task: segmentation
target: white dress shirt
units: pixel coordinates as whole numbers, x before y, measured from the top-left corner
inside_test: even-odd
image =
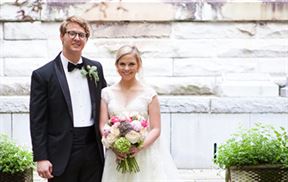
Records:
[[[74,69],[73,71],[69,72],[68,71],[68,62],[70,62],[74,64],[70,61],[61,53],[61,55],[60,55],[62,63],[66,77],[68,84],[71,98],[73,114],[73,123],[74,127],[83,127],[92,126],[94,123],[91,113],[92,108],[91,107],[91,101],[88,84],[87,79],[86,77],[82,75],[79,69]],[[81,57],[78,63],[78,64],[83,62]]]

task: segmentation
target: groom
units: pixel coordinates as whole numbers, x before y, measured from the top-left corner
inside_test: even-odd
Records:
[[[86,44],[90,35],[90,31],[88,23],[80,17],[72,16],[63,21],[60,27],[60,38],[63,46],[62,51],[54,60],[32,72],[31,84],[30,107],[30,127],[32,142],[34,159],[37,163],[37,173],[43,178],[47,178],[49,182],[100,182],[102,176],[104,160],[100,133],[99,128],[99,114],[101,94],[101,89],[106,86],[106,82],[104,78],[101,63],[82,57],[82,51]],[[86,73],[90,70],[93,74],[91,75]],[[79,69],[85,69],[84,73]]]

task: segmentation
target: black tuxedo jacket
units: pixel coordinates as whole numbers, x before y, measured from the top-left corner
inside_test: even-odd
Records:
[[[68,85],[59,54],[55,59],[38,69],[33,71],[31,79],[30,108],[30,127],[32,142],[34,161],[45,160],[49,160],[53,166],[53,175],[57,176],[63,173],[69,159],[72,145],[72,141],[73,115],[70,94]],[[103,166],[104,162],[103,148],[101,141],[101,136],[99,128],[99,121],[101,93],[101,89],[106,86],[106,82],[104,78],[101,64],[99,62],[90,60],[86,58],[82,57],[84,65],[96,66],[98,72],[99,80],[96,85],[94,79],[87,78],[90,93],[92,108],[92,116],[94,120],[95,126],[97,143],[99,151],[99,159]]]

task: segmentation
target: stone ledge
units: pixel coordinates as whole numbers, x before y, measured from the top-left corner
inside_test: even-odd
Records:
[[[161,0],[133,2],[134,1],[123,2],[119,1],[109,2],[95,2],[87,3],[87,1],[72,0],[68,2],[54,1],[47,1],[45,4],[37,3],[32,4],[32,0],[26,2],[26,4],[15,3],[10,0],[2,0],[0,4],[0,21],[6,20],[11,21],[29,21],[33,20],[50,21],[61,21],[67,16],[77,14],[82,16],[89,21],[243,21],[266,20],[288,20],[288,15],[287,11],[288,7],[288,3],[285,1],[259,1],[255,0],[247,2],[248,1],[235,1],[231,2],[219,1],[208,1],[206,2],[201,0],[189,1],[161,1]],[[19,13],[17,13],[20,9],[28,12],[23,16]],[[39,11],[37,12],[30,10],[36,7]],[[156,14],[154,13],[161,10],[161,13]]]
[[[197,78],[189,77],[173,77],[169,79],[165,77],[159,77],[153,76],[155,77],[148,77],[144,79],[150,85],[155,88],[155,89],[159,95],[212,95],[217,94],[213,91],[214,87],[213,78],[205,78],[207,77],[202,78],[196,77]],[[27,76],[25,77],[0,77],[0,96],[11,96],[24,95],[28,96],[30,92],[30,84],[31,78]],[[120,77],[107,76],[106,79],[109,85],[113,84]]]
[[[288,98],[282,97],[224,97],[202,96],[159,96],[161,108],[161,113],[213,113],[215,114],[226,113],[288,113]],[[0,96],[0,113],[29,113],[29,96]]]

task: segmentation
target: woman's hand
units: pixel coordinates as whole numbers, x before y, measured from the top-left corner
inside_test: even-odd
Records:
[[[125,153],[121,153],[116,150],[112,148],[112,151],[115,153],[117,162],[118,160],[122,160],[126,158],[127,158],[127,154]]]
[[[140,147],[133,146],[131,147],[129,153],[130,151],[130,156],[133,157],[135,157],[137,153],[141,151],[143,149]]]

